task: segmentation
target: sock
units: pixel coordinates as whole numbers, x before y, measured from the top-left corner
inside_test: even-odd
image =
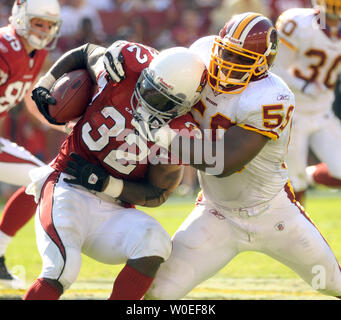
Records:
[[[25,294],[23,298],[23,300],[58,300],[61,295],[60,291],[55,287],[44,279],[40,278],[39,278],[32,284]]]
[[[25,193],[26,187],[22,187],[16,191],[7,202],[4,208],[0,224],[0,230],[7,235],[13,237],[16,233],[19,230],[28,222],[35,213],[37,205],[34,200],[34,197]]]
[[[316,165],[314,170],[312,174],[312,177],[315,183],[324,185],[328,187],[334,188],[337,187],[341,187],[341,179],[337,179],[331,176],[331,175],[326,164],[324,163],[319,163],[321,164]]]
[[[154,278],[148,277],[144,275],[138,271],[128,265],[126,265],[121,271],[115,281],[112,293],[108,300],[141,300],[149,288]]]

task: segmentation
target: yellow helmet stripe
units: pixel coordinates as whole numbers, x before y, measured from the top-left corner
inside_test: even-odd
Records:
[[[238,26],[235,30],[232,36],[235,39],[239,39],[243,31],[252,20],[262,15],[257,13],[256,13],[252,13],[254,14],[251,14],[241,21]]]

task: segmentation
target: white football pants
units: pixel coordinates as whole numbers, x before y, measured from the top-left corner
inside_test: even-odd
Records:
[[[322,293],[334,296],[341,296],[341,272],[337,261],[331,249],[319,232],[300,206],[293,199],[293,191],[287,186],[267,206],[238,210],[240,212],[234,212],[220,208],[206,200],[196,205],[193,211],[178,229],[173,238],[173,248],[170,258],[162,264],[146,296],[147,299],[181,299],[200,283],[210,278],[230,262],[238,253],[246,251],[255,251],[264,253],[284,264],[301,276],[303,280]]]
[[[80,270],[82,253],[100,262],[108,264],[119,264],[124,263],[129,259],[135,259],[148,256],[159,256],[168,259],[171,251],[171,240],[169,235],[159,222],[142,211],[132,208],[125,208],[117,203],[107,201],[83,188],[72,186],[64,182],[62,178],[71,177],[63,173],[53,172],[47,179],[41,191],[36,217],[36,232],[38,248],[43,262],[41,277],[58,280],[66,290],[76,279]]]

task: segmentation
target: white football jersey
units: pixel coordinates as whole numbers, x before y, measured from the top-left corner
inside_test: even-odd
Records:
[[[276,26],[280,33],[281,43],[275,65],[274,72],[279,74],[294,92],[295,95],[297,112],[312,113],[324,112],[330,108],[332,104],[334,96],[334,88],[338,75],[341,71],[341,30],[338,31],[338,37],[331,38],[329,29],[324,20],[317,10],[308,8],[296,8],[285,11],[278,19]],[[306,88],[308,94],[303,93],[302,89],[305,83],[315,82],[320,89],[313,91],[313,97],[309,96],[309,87]],[[287,68],[285,75],[280,68]],[[282,49],[282,52],[280,47],[287,47]],[[292,50],[283,50],[288,48]]]
[[[240,171],[222,179],[199,171],[199,178],[202,190],[205,198],[225,208],[249,208],[268,201],[280,192],[288,180],[288,174],[285,162],[290,133],[291,123],[295,103],[293,94],[286,84],[276,75],[269,73],[268,77],[249,83],[245,90],[238,94],[218,94],[207,84],[204,89],[201,101],[193,108],[192,113],[195,119],[200,125],[201,129],[216,129],[220,128],[227,129],[232,126],[236,125],[248,130],[267,136],[269,140],[259,154]],[[200,39],[191,45],[191,49],[201,56],[208,68],[211,49],[213,45],[213,35]],[[208,130],[204,130],[205,134],[209,134]]]

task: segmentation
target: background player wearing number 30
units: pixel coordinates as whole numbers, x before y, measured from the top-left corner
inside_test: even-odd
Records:
[[[26,95],[30,98],[31,88],[41,70],[47,54],[47,49],[54,49],[60,26],[60,7],[57,0],[16,0],[13,7],[9,25],[0,29],[0,114],[5,115],[7,111],[18,104]],[[14,288],[23,287],[23,283],[8,271],[3,258],[7,247],[12,238],[20,228],[24,226],[35,213],[36,207],[33,197],[25,193],[25,189],[30,181],[28,173],[31,169],[44,164],[25,149],[5,139],[0,137],[0,181],[22,187],[11,197],[5,206],[0,223],[0,283]]]
[[[295,94],[296,106],[291,138],[288,150],[288,157],[287,162],[289,170],[289,174],[297,199],[302,202],[305,191],[310,184],[318,183],[331,187],[341,187],[341,124],[332,111],[332,107],[334,96],[334,87],[341,72],[341,40],[340,36],[341,28],[341,0],[314,0],[315,8],[305,8],[291,9],[283,13],[277,21],[277,28],[280,33],[281,42],[277,59],[273,72],[281,76],[291,88]],[[309,147],[322,163],[307,168],[307,162]]]

